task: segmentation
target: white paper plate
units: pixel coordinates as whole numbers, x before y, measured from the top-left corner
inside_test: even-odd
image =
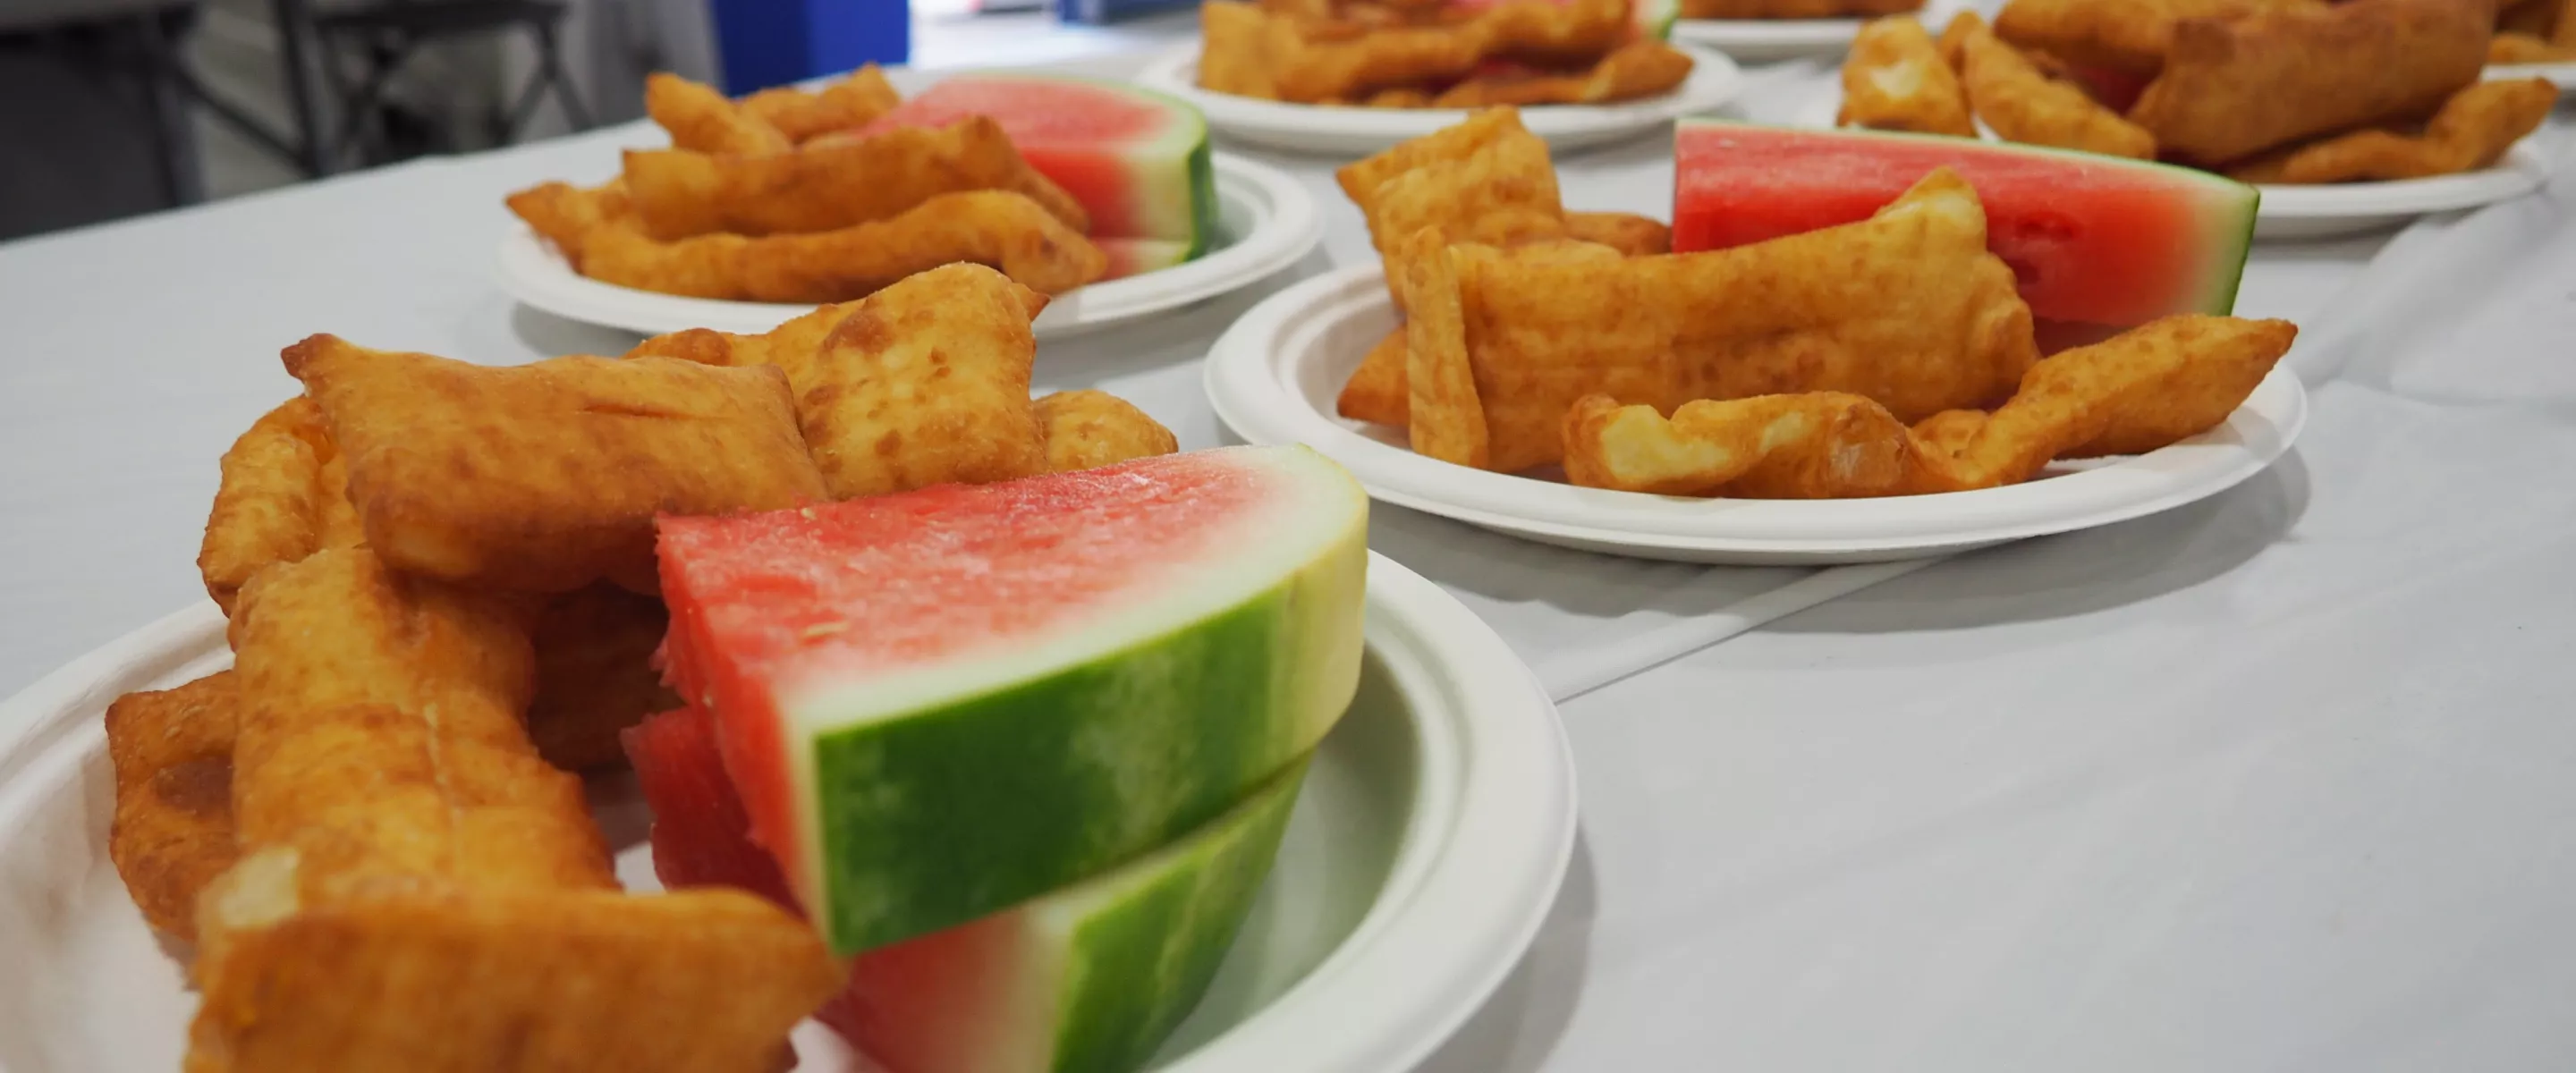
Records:
[[[2562,96],[2576,89],[2576,62],[2556,62],[2552,63],[2488,65],[2483,72],[2484,81],[2497,81],[2536,77],[2547,79],[2557,85]]]
[[[1213,129],[1229,137],[1264,146],[1306,153],[1362,156],[1455,124],[1471,113],[1463,109],[1392,109],[1291,104],[1207,91],[1195,85],[1198,46],[1191,44],[1147,65],[1137,77],[1139,84],[1186,99],[1201,109]],[[1557,149],[1567,149],[1625,139],[1658,130],[1680,116],[1713,110],[1731,101],[1740,88],[1741,71],[1730,58],[1706,50],[1678,44],[1696,63],[1684,85],[1661,97],[1604,105],[1554,105],[1523,107],[1520,112],[1525,126]]]
[[[1077,335],[1173,310],[1247,286],[1296,263],[1322,239],[1321,218],[1310,194],[1291,177],[1265,164],[1218,152],[1212,158],[1220,215],[1217,248],[1183,265],[1079,288],[1056,297],[1033,323],[1039,340]],[[515,226],[501,243],[498,268],[500,284],[510,295],[529,306],[573,320],[651,334],[701,327],[746,334],[762,332],[815,308],[811,305],[738,302],[664,295],[584,278],[530,228]]]
[[[1390,560],[1372,555],[1368,585],[1368,659],[1358,701],[1317,753],[1275,867],[1207,997],[1166,1047],[1157,1066],[1172,1073],[1409,1069],[1466,1019],[1517,962],[1552,902],[1568,862],[1576,826],[1572,760],[1551,704],[1503,641],[1452,597]],[[0,1070],[22,1073],[167,1073],[177,1069],[195,998],[128,898],[105,849],[114,786],[101,723],[105,706],[124,691],[173,685],[229,665],[221,617],[210,602],[173,615],[76,661],[0,706],[0,1026]],[[796,1034],[805,1072],[860,1068],[829,1032],[809,1023]],[[611,831],[642,832],[630,781],[593,786]],[[620,847],[619,870],[634,886],[651,887],[649,852],[639,844]]]
[[[1673,23],[1672,38],[1719,50],[1744,63],[1763,63],[1811,57],[1833,57],[1846,51],[1866,19],[1855,18],[1745,20],[1681,19]],[[1972,7],[1972,0],[1928,0],[1915,16],[1937,34],[1954,12]]]
[[[1821,19],[1727,20],[1678,19],[1673,25],[1672,38],[1715,49],[1745,63],[1761,63],[1840,54],[1848,48],[1864,21],[1857,18],[1829,18]]]
[[[1999,489],[1935,495],[1823,501],[1705,500],[1592,489],[1465,468],[1414,454],[1396,430],[1337,417],[1334,399],[1366,351],[1398,323],[1378,266],[1361,264],[1304,281],[1254,306],[1214,346],[1205,369],[1205,390],[1218,417],[1244,439],[1255,444],[1305,443],[1340,461],[1380,500],[1543,542],[1637,557],[1748,564],[1869,562],[1918,558],[2133,519],[2215,495],[2258,473],[2286,451],[2306,419],[2305,393],[2287,369],[2275,370],[2222,428],[2136,458],[2052,467],[2048,478]]]
[[[2549,161],[2526,138],[2496,166],[2481,171],[2413,180],[2309,185],[2258,184],[2261,197],[2255,229],[2255,239],[2316,239],[2366,233],[2392,228],[2427,214],[2472,208],[2519,197],[2545,186],[2549,173]],[[1839,112],[1840,92],[1836,87],[1798,112],[1798,125],[1831,129]],[[1984,140],[2001,141],[1980,119],[1977,126]]]

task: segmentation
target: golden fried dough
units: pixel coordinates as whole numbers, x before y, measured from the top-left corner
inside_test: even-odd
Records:
[[[1029,325],[1036,309],[1023,287],[981,265],[950,265],[909,277],[855,305],[829,332],[806,375],[796,381],[796,403],[806,442],[831,494],[836,499],[886,494],[946,483],[986,483],[1033,475],[1044,470],[1047,457],[1043,430],[1031,407],[1029,386],[1035,346]]]
[[[1254,4],[1209,0],[1201,8],[1203,45],[1199,84],[1212,91],[1304,103],[1362,100],[1383,89],[1449,84],[1468,77],[1488,59],[1509,59],[1540,66],[1590,65],[1623,43],[1631,34],[1626,0],[1509,0],[1452,23],[1379,26],[1355,33],[1313,32],[1295,16],[1270,14]]]
[[[841,976],[807,926],[758,895],[719,886],[651,896],[607,892],[403,892],[315,907],[233,940],[234,950],[205,985],[188,1073],[361,1069],[377,1073],[549,1073],[562,1070],[616,1070],[625,1073],[767,1073],[784,1067],[789,1029],[841,987]]]
[[[536,688],[524,722],[535,749],[548,763],[570,772],[623,767],[627,760],[617,734],[650,714],[679,706],[680,698],[665,686],[652,660],[668,628],[668,613],[659,600],[605,583],[548,598],[535,616],[530,633],[536,671]]]
[[[1871,21],[1859,31],[1839,72],[1843,95],[1837,125],[1969,137],[1977,136],[1962,85],[1921,23],[1912,17],[1892,16]]]
[[[1446,253],[1455,285],[1444,289],[1438,272],[1407,281],[1409,378],[1465,358],[1487,435],[1490,468],[1510,473],[1556,461],[1562,454],[1561,418],[1576,399],[1591,393],[1667,409],[1683,402],[1804,391],[1842,391],[1874,398],[1904,420],[2000,400],[2036,358],[2030,317],[2007,266],[1986,252],[1984,213],[1967,183],[1942,168],[1869,220],[1723,251],[1623,259],[1578,258],[1548,247],[1511,251],[1453,245]],[[1425,421],[1425,407],[1458,404],[1446,383],[1429,391],[1409,384],[1412,423]],[[1459,328],[1419,315],[1425,301],[1458,302]],[[1461,415],[1439,414],[1447,429],[1470,428]]]
[[[909,275],[961,260],[991,266],[1044,293],[1061,293],[1102,278],[1108,267],[1106,253],[1032,200],[1012,191],[982,190],[937,195],[892,218],[809,234],[772,234],[755,238],[729,234],[708,234],[675,241],[658,241],[631,227],[608,226],[589,236],[577,266],[584,275],[609,283],[661,293],[717,299],[791,303],[839,302],[862,297]]]
[[[426,355],[368,350],[319,334],[286,350],[285,363],[319,405],[331,436],[348,462],[348,491],[375,554],[407,572],[491,587],[538,592],[568,592],[604,578],[641,590],[653,585],[651,517],[658,512],[702,514],[776,508],[821,498],[824,486],[800,439],[785,376],[768,370],[716,368],[674,360],[565,357],[512,368],[481,367]]]
[[[169,690],[128,693],[110,705],[104,717],[108,749],[115,773],[115,804],[108,851],[135,903],[151,926],[184,940],[193,938],[196,895],[237,858],[231,804],[232,754],[237,728],[237,692],[232,671],[222,671]]]
[[[2501,31],[2489,42],[2488,61],[2492,64],[2525,64],[2565,62],[2576,59],[2576,46],[2560,46],[2534,35]]]
[[[1990,33],[1971,30],[1960,43],[1965,67],[1961,81],[1975,113],[2004,140],[2149,160],[2157,154],[2157,141],[2147,130],[2100,105],[2074,84],[2051,80],[2019,52]]]
[[[1876,401],[1854,394],[1823,392],[1689,402],[1665,419],[1650,405],[1620,405],[1607,395],[1590,395],[1571,406],[1563,423],[1567,476],[1577,485],[1652,493],[1753,498],[1839,498],[1920,494],[1994,487],[2029,480],[2054,458],[2151,451],[2209,430],[2226,420],[2286,352],[2296,332],[2287,322],[2188,315],[2163,319],[2093,346],[2067,351],[2034,364],[2013,397],[1992,414],[1949,410],[1909,430]]]
[[[1077,234],[1089,230],[1087,215],[1069,195],[1026,163],[997,122],[975,115],[941,128],[898,128],[856,140],[834,141],[758,156],[717,155],[679,150],[628,150],[623,175],[635,213],[651,238],[673,240],[719,233],[749,237],[822,232],[892,218],[941,194],[980,190],[1010,191],[1030,197]]]
[[[1955,457],[1966,480],[1979,487],[2027,480],[2053,459],[2145,453],[2215,428],[2237,409],[2290,348],[2298,331],[2290,322],[2200,315],[2166,317],[2103,342],[2055,354],[2034,366],[2010,400],[1995,411]]]
[[[507,196],[505,204],[543,238],[549,241],[577,268],[582,262],[587,237],[613,224],[632,224],[632,207],[621,178],[597,188],[584,189],[560,182],[549,182]]]
[[[2163,150],[2203,164],[2222,165],[2289,143],[2364,125],[2426,116],[2456,91],[2479,79],[2489,33],[2485,7],[2459,0],[2352,0],[2328,10],[2274,12],[2228,21],[2192,19],[2176,23],[2166,64],[2129,113],[2129,119],[2150,131]]]
[[[1341,417],[1401,427],[1409,421],[1410,389],[1406,379],[1408,361],[1405,329],[1399,327],[1370,349],[1337,398],[1336,411]]]
[[[1035,417],[1043,432],[1046,472],[1063,472],[1095,468],[1138,458],[1171,454],[1178,450],[1175,434],[1138,408],[1111,394],[1091,389],[1052,393],[1034,402]]]
[[[2506,0],[2499,5],[2494,25],[2498,35],[2514,34],[2547,41],[2558,23],[2561,8],[2566,5],[2565,0]]]
[[[1406,338],[1409,442],[1415,453],[1477,469],[1496,468],[1488,417],[1479,397],[1476,372],[1468,347],[1462,285],[1449,243],[1439,228],[1426,227],[1412,234],[1392,266],[1407,315]]]
[[[713,88],[663,71],[647,76],[643,100],[648,116],[668,133],[674,148],[698,153],[754,155],[786,152],[794,142],[774,125],[747,112]]]
[[[2244,182],[2301,184],[2410,179],[2472,171],[2494,166],[2517,141],[2537,129],[2547,118],[2557,99],[2557,87],[2547,79],[2529,79],[2482,82],[2455,93],[2419,134],[2379,129],[2355,131],[2259,157],[2229,169],[2229,175]]]
[[[1952,490],[1937,463],[1927,462],[1905,427],[1873,400],[1848,393],[1818,392],[1687,402],[1667,420],[1649,405],[1620,406],[1607,395],[1591,395],[1577,401],[1564,417],[1565,467],[1570,481],[1580,486],[1669,495],[1812,499],[1921,494]]]
[[[779,131],[790,142],[803,142],[822,135],[862,128],[901,103],[900,95],[877,65],[870,63],[813,93],[794,87],[780,87],[758,91],[740,102],[745,112]]]
[[[295,561],[325,547],[352,546],[363,541],[363,532],[347,498],[345,465],[324,426],[321,411],[310,399],[298,396],[261,417],[222,457],[220,483],[203,535],[197,564],[211,597],[229,614],[239,587],[260,570],[275,563]]]
[[[1668,225],[1644,216],[1627,213],[1566,211],[1563,216],[1566,239],[1610,247],[1624,256],[1643,256],[1670,253],[1671,230]]]
[[[240,712],[232,795],[241,858],[199,897],[197,981],[204,997],[190,1035],[191,1073],[361,1067],[386,1070],[763,1069],[789,1028],[837,984],[821,942],[796,919],[752,896],[719,892],[632,899],[620,893],[575,777],[544,764],[519,725],[534,666],[518,603],[393,573],[362,549],[338,549],[262,573],[245,591],[235,634]]]
[[[1917,11],[1923,6],[1923,0],[1682,0],[1681,17],[1692,19],[1797,19],[1882,16]]]
[[[2176,23],[2186,19],[2230,19],[2271,11],[2323,11],[2326,0],[2010,0],[1996,16],[1993,29],[2001,39],[2021,49],[2041,51],[2074,63],[2141,75],[2153,75],[2163,66]]]
[[[1633,100],[1669,92],[1687,79],[1695,64],[1692,58],[1659,40],[1644,38],[1619,47],[1580,73],[1488,76],[1467,78],[1433,96],[1428,106],[1442,108],[1479,108],[1488,106],[1599,103]]]
[[[1937,39],[1936,47],[1943,60],[1955,74],[1964,71],[1966,41],[1975,34],[1992,31],[1981,15],[1974,9],[1965,9],[1954,14]]]

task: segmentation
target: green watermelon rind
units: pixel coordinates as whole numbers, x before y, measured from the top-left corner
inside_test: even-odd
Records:
[[[1681,13],[1680,0],[1631,0],[1632,23],[1644,36],[1668,41]]]
[[[1176,192],[1189,202],[1186,239],[1191,249],[1184,262],[1200,257],[1212,247],[1219,218],[1210,133],[1203,111],[1181,97],[1129,83],[1073,76],[981,72],[971,76],[976,81],[1060,86],[1073,85],[1106,93],[1171,115],[1163,130],[1137,141],[1139,147],[1165,147],[1187,139],[1186,190]],[[1147,198],[1155,196],[1150,183],[1134,183],[1134,189]],[[1156,236],[1100,236],[1116,238]]]
[[[1906,141],[1971,152],[2056,158],[2167,179],[2166,189],[2191,197],[2206,245],[2201,270],[2192,287],[2194,313],[2231,315],[2254,240],[2261,199],[2259,188],[2214,173],[2188,167],[2045,146],[1968,140],[1951,136],[1894,131],[1787,127],[1704,117],[1686,117],[1680,120],[1677,141],[1696,129],[1726,129],[1807,138]]]
[[[1169,846],[1106,875],[1031,904],[1026,917],[1030,928],[1062,945],[1064,975],[1059,992],[1054,1070],[1139,1069],[1198,1003],[1227,954],[1273,864],[1309,762],[1302,758],[1226,813]]]
[[[1200,825],[1322,739],[1356,693],[1366,561],[1366,495],[1344,471],[1313,455],[1299,481],[1318,483],[1286,525],[1320,527],[1309,555],[1257,590],[1156,631],[1104,619],[1063,643],[1039,642],[984,663],[954,667],[904,683],[799,690],[778,699],[794,801],[801,807],[796,842],[812,867],[787,867],[801,900],[836,953],[855,953],[962,923],[1114,866]],[[1221,571],[1190,587],[1202,592],[1227,583]],[[1144,622],[1166,612],[1149,604],[1127,613]],[[1087,638],[1129,636],[1114,648]],[[946,698],[906,704],[903,694]],[[981,678],[987,688],[956,688]]]

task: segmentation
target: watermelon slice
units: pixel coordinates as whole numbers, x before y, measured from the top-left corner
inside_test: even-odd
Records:
[[[1681,252],[1726,248],[1865,219],[1937,166],[1951,167],[1974,185],[1987,213],[1990,249],[2015,269],[2023,298],[2039,318],[2126,327],[2174,313],[2231,313],[2252,236],[2259,196],[2255,188],[2202,171],[2083,153],[1946,137],[1868,131],[1770,127],[1706,120],[1683,120],[1677,134],[1673,249]]]
[[[726,518],[663,518],[659,525],[662,587],[673,614],[665,669],[685,698],[714,712],[727,771],[744,799],[756,841],[780,860],[790,888],[837,952],[858,952],[958,924],[1116,866],[1205,822],[1310,749],[1337,720],[1357,688],[1367,496],[1344,469],[1306,448],[1230,448],[1144,459],[1095,470]]]
[[[1184,243],[1190,259],[1206,251],[1213,240],[1218,212],[1206,122],[1196,108],[1176,98],[1125,84],[1035,75],[980,74],[950,77],[859,130],[859,136],[901,126],[943,126],[969,115],[991,116],[1005,131],[1030,165],[1064,188],[1089,212],[1093,239],[1155,239]]]
[[[1198,1002],[1243,921],[1272,863],[1305,770],[1302,758],[1227,812],[1169,845],[1113,870],[985,918],[860,955],[851,965],[848,988],[815,1015],[893,1073],[1002,1072],[1138,1069]],[[710,718],[692,708],[656,716],[625,733],[626,746],[655,817],[650,841],[659,875],[667,887],[722,885],[752,890],[792,909],[776,864],[747,838],[747,817],[724,772]]]
[[[1094,243],[1108,257],[1108,269],[1103,279],[1119,279],[1167,268],[1192,260],[1201,252],[1187,242],[1175,240],[1137,239],[1093,239]]]

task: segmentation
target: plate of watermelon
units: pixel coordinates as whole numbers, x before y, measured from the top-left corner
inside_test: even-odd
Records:
[[[1355,661],[1320,676],[1357,684],[1318,744],[1155,851],[980,919],[858,954],[847,990],[793,1034],[802,1070],[1158,1069],[1184,1073],[1283,1068],[1408,1069],[1468,1017],[1514,965],[1552,902],[1575,837],[1573,767],[1552,704],[1517,659],[1495,633],[1437,586],[1339,536],[1322,534],[1329,570],[1286,564],[1301,599],[1254,598],[1250,615],[1211,605],[1200,624],[1095,658],[1160,657],[1271,615],[1306,623],[1326,604],[1347,612]],[[114,781],[101,712],[121,692],[169,687],[231,666],[224,615],[206,602],[169,616],[65,667],[0,706],[0,946],[17,955],[0,986],[0,1068],[161,1071],[178,1068],[196,999],[185,978],[187,950],[159,941],[129,900],[107,847]],[[595,778],[591,803],[629,888],[649,892],[665,877],[784,893],[778,863],[746,840],[744,812],[763,817],[775,790],[735,792],[709,715],[683,709],[628,732],[638,775]],[[898,883],[974,860],[973,839],[914,841],[900,835],[880,844],[947,855],[938,861],[864,852],[851,866]],[[788,879],[803,892],[822,882],[832,929],[894,927],[917,903],[834,899],[825,879]],[[1177,798],[1142,791],[1171,772],[1150,762],[1091,792],[1102,809],[1156,808]],[[1325,474],[1329,463],[1239,450],[1163,466]],[[1120,734],[1082,734],[1074,752],[988,751],[993,763],[1074,766],[1119,748]],[[993,881],[1008,884],[1097,847],[1085,841],[995,858]],[[711,600],[689,650],[722,651],[726,601],[698,575],[688,600]],[[949,738],[997,715],[991,704],[936,719],[862,723],[859,730],[910,723]],[[1236,541],[1212,576],[1262,574],[1268,541]],[[1037,680],[1041,687],[1124,689],[1143,679],[1113,675]],[[1132,604],[1091,622],[1114,633],[1150,626]],[[1336,513],[1309,502],[1326,523],[1263,527],[1340,532]],[[843,807],[900,806],[903,794],[850,797]],[[699,563],[720,561],[724,537],[692,543]],[[945,775],[927,770],[906,792],[939,794]],[[1078,831],[1083,811],[1031,821]],[[1076,712],[1076,721],[1126,718],[1115,706]],[[1237,750],[1276,746],[1285,738],[1217,741]],[[1278,656],[1323,636],[1301,626]],[[988,802],[963,828],[1014,810]],[[1301,705],[1295,684],[1266,703]],[[865,1055],[844,1045],[839,1028],[867,1042]],[[985,890],[953,874],[946,891]],[[1163,789],[1198,794],[1184,778]]]
[[[948,78],[875,122],[880,125],[940,126],[968,115],[990,116],[1000,123],[1024,158],[1084,206],[1092,222],[1089,238],[1109,255],[1110,278],[1059,294],[1032,326],[1041,339],[1080,334],[1168,311],[1239,289],[1293,265],[1321,240],[1321,219],[1309,194],[1292,177],[1258,162],[1210,150],[1206,121],[1182,101],[1119,84],[998,73]],[[570,319],[651,334],[702,326],[738,333],[762,332],[808,310],[812,306],[682,297],[616,285],[585,277],[534,231],[519,225],[503,237],[497,271],[503,288],[526,305]]]
[[[2527,140],[2512,147],[2503,160],[2485,170],[2407,180],[2311,185],[2264,184],[2257,186],[2261,200],[2251,234],[2254,239],[2320,239],[2387,230],[2428,214],[2474,208],[2526,195],[2547,184],[2550,161]],[[1827,92],[1798,114],[1799,125],[1835,130],[1840,90]],[[1979,129],[1987,145],[2010,145],[2000,140],[1980,121]],[[2016,145],[2015,150],[2069,152]]]
[[[2209,432],[2143,455],[2079,464],[2052,464],[2040,480],[1978,491],[1865,499],[1781,500],[1684,498],[1577,487],[1550,478],[1489,472],[1440,461],[1411,451],[1404,429],[1339,417],[1336,398],[1370,349],[1399,323],[1380,266],[1362,264],[1303,281],[1250,310],[1212,349],[1204,374],[1205,391],[1217,416],[1240,438],[1254,444],[1306,443],[1342,463],[1380,500],[1543,543],[1648,558],[1734,564],[1828,564],[1923,558],[2143,517],[2215,495],[2254,476],[2286,452],[2306,420],[2306,394],[2286,368],[2272,371],[2225,423]]]
[[[1344,107],[1287,103],[1206,91],[1197,85],[1197,46],[1188,46],[1148,65],[1138,76],[1139,83],[1192,102],[1225,136],[1270,148],[1315,154],[1367,154],[1454,125],[1471,113],[1465,109]],[[1540,105],[1520,108],[1523,124],[1555,149],[1569,149],[1623,140],[1663,128],[1677,118],[1716,109],[1734,99],[1743,80],[1739,67],[1725,55],[1677,44],[1696,64],[1685,82],[1670,94],[1633,101],[1595,105]]]

